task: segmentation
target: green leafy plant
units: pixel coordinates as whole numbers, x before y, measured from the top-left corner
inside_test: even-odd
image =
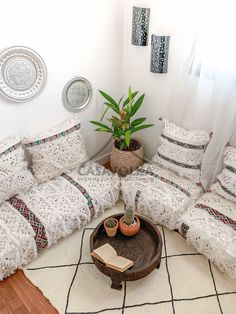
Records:
[[[109,95],[103,91],[98,90],[105,100],[104,103],[105,109],[101,117],[100,121],[89,121],[98,127],[96,131],[106,132],[111,133],[116,142],[118,143],[119,149],[124,150],[130,150],[130,146],[132,137],[132,134],[146,128],[153,126],[153,124],[144,124],[146,118],[141,118],[133,119],[134,116],[140,108],[144,100],[145,94],[142,94],[136,101],[136,96],[138,95],[139,91],[132,92],[130,86],[128,92],[128,96],[124,101],[124,96],[117,102]],[[113,111],[113,115],[106,119],[110,124],[101,123],[109,110]]]

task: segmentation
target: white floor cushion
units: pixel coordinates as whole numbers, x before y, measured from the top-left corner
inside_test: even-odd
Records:
[[[34,258],[41,249],[48,247],[55,243],[61,238],[71,233],[77,228],[81,228],[87,224],[92,218],[97,216],[102,213],[105,208],[112,207],[118,199],[119,195],[119,178],[103,167],[89,161],[85,166],[61,175],[56,178],[45,183],[40,184],[12,198],[0,207],[0,280],[14,272],[14,270],[27,263]]]
[[[9,275],[13,273],[17,268],[30,262],[33,258],[37,256],[37,249],[36,244],[34,238],[34,232],[31,226],[23,216],[11,206],[8,202],[4,202],[0,207],[0,280]]]
[[[196,204],[192,207],[180,218],[179,223],[180,226],[179,231],[186,239],[188,243],[194,247],[199,252],[205,255],[214,263],[219,267],[221,271],[228,273],[230,277],[236,280],[236,204],[228,200],[213,192],[208,192],[203,194]]]
[[[154,163],[147,163],[128,176],[121,179],[121,196],[126,205],[135,208],[140,213],[146,216],[154,222],[162,224],[172,230],[177,227],[177,221],[183,213],[202,193],[202,188],[197,184],[189,180],[179,176],[172,171],[164,168]]]

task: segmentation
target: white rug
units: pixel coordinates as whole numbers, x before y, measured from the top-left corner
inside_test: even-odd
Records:
[[[236,314],[236,283],[223,274],[203,256],[197,253],[193,248],[189,247],[179,234],[159,226],[163,239],[163,244],[162,260],[160,270],[156,269],[148,276],[138,281],[124,283],[121,292],[110,288],[111,280],[97,270],[90,257],[89,250],[89,239],[93,230],[102,219],[124,209],[120,201],[113,209],[106,212],[87,226],[84,230],[74,232],[72,235],[40,254],[38,258],[27,266],[24,270],[26,275],[43,293],[60,313],[101,313],[114,314],[121,313],[130,314],[134,313],[189,314]]]

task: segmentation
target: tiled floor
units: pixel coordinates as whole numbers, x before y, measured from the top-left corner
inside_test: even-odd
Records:
[[[95,226],[105,217],[122,210],[122,206],[118,202],[117,207],[104,213],[103,217],[98,218],[81,231],[77,231],[70,236],[40,255],[38,259],[31,263],[24,271],[26,275],[44,294],[61,313],[99,313],[103,312],[109,314],[123,313],[128,314],[135,313],[188,314],[235,314],[236,294],[236,283],[223,274],[203,256],[197,253],[193,248],[189,247],[179,234],[159,226],[158,227],[162,234],[164,245],[162,255],[162,261],[160,269],[156,269],[148,276],[141,280],[137,281],[124,283],[121,292],[110,288],[110,279],[98,271],[91,259],[89,253],[89,238]]]

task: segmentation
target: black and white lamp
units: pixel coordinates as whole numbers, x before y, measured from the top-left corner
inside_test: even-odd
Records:
[[[132,40],[131,38],[132,45],[141,46],[147,46],[148,44],[149,23],[150,13],[150,8],[143,8],[134,6],[133,9],[132,28]]]
[[[150,71],[154,73],[167,73],[168,69],[168,60],[169,48],[170,36],[160,36],[153,34],[151,37],[151,60]]]

